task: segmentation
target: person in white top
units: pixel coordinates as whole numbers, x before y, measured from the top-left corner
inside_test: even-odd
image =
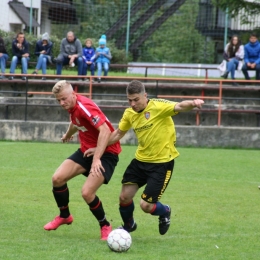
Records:
[[[235,79],[235,71],[236,69],[241,70],[243,65],[244,53],[244,47],[241,43],[240,38],[239,40],[238,36],[233,36],[230,41],[226,46],[223,55],[224,59],[226,62],[226,70],[222,76],[224,79],[228,78],[228,74],[231,73],[231,78],[234,79]],[[238,84],[234,82],[233,85],[238,85]]]

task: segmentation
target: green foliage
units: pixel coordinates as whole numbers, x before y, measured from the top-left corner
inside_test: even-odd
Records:
[[[77,11],[77,18],[80,22],[80,25],[74,25],[58,24],[52,26],[53,33],[57,35],[61,38],[65,36],[67,31],[70,30],[74,31],[76,35],[80,38],[98,38],[108,30],[117,20],[123,13],[127,11],[128,5],[127,1],[119,0],[103,1],[105,0],[83,0],[85,1],[78,0],[74,0],[73,3]],[[132,0],[133,5],[137,0]]]
[[[145,59],[152,62],[160,62],[183,63],[214,63],[214,42],[200,34],[195,27],[198,11],[198,4],[193,1],[188,1],[172,16],[151,36],[142,47],[142,51],[144,51]]]
[[[206,38],[201,32],[196,29],[196,23],[199,13],[199,6],[200,0],[186,0],[184,4],[155,31],[138,49],[139,57],[138,61],[147,62],[191,63],[211,63],[215,62],[216,53],[215,48],[215,42],[210,37]],[[109,1],[101,0],[73,0],[73,4],[77,12],[77,18],[80,24],[51,24],[51,39],[54,43],[54,56],[58,56],[61,39],[65,37],[67,32],[72,30],[81,41],[83,45],[86,38],[92,38],[94,41],[94,46],[98,47],[98,38],[114,25],[122,15],[126,13],[128,9],[128,1],[122,0],[113,0]],[[252,16],[259,13],[260,9],[260,5],[259,1],[236,0],[212,0],[207,2],[215,5],[214,9],[219,8],[224,11],[228,8],[231,15],[236,16],[242,9],[245,13],[241,19],[242,23],[248,23]],[[125,37],[127,24],[125,22],[112,38],[107,39],[107,46],[111,49],[112,59],[111,63],[126,63],[132,60],[132,55],[126,58],[125,43],[119,48],[116,47],[116,40],[121,36]],[[138,30],[131,34],[129,40],[129,48],[136,39],[142,36],[147,29],[176,1],[169,0],[152,14],[147,21],[139,25]],[[132,12],[130,22],[132,26],[157,0],[147,0],[142,2],[143,5],[135,12]],[[36,41],[35,36],[25,35],[30,44],[31,60],[35,62],[36,58],[33,54]],[[217,12],[213,12],[214,17],[210,21],[206,21],[207,25],[210,30],[215,30],[217,16]],[[0,31],[6,41],[8,46],[14,36],[13,32],[8,33]],[[248,42],[248,33],[240,34],[244,42]],[[132,7],[138,0],[131,0]],[[259,31],[257,27],[255,31]]]
[[[225,11],[228,8],[229,13],[233,16],[235,16],[242,10],[246,13],[243,15],[243,19],[245,23],[250,22],[250,18],[249,15],[258,15],[260,10],[260,5],[259,1],[253,0],[255,1],[241,0],[212,0],[212,3],[216,6],[220,8]]]
[[[131,234],[133,242],[128,252],[119,254],[110,251],[104,241],[100,241],[100,235],[99,226],[81,196],[81,188],[86,180],[84,176],[79,176],[69,181],[68,186],[70,190],[70,208],[75,220],[70,226],[64,225],[54,231],[47,232],[42,228],[45,224],[58,214],[58,208],[53,198],[51,182],[52,175],[61,162],[78,148],[78,144],[66,144],[19,142],[0,142],[0,164],[1,180],[0,184],[1,196],[0,204],[1,212],[0,253],[2,260],[33,260],[37,259],[48,260],[52,259],[69,260],[122,260],[174,260],[202,260],[206,259],[215,260],[228,260],[257,259],[260,254],[259,243],[260,222],[259,215],[259,170],[260,166],[259,151],[255,150],[209,149],[183,148],[178,149],[181,155],[176,161],[176,165],[171,181],[162,197],[160,202],[170,204],[173,210],[170,230],[163,236],[159,235],[158,228],[158,218],[142,212],[139,206],[142,187],[137,193],[134,200],[136,206],[134,215],[138,225],[137,230]],[[102,201],[108,219],[115,228],[121,225],[121,220],[118,210],[118,198],[121,188],[122,173],[134,155],[136,146],[124,146],[113,177],[108,185],[102,185],[97,194]]]
[[[245,32],[247,33],[242,33],[240,36],[242,43],[245,44],[249,42],[249,40],[251,32]],[[256,28],[255,27],[254,34],[255,32],[257,36],[260,37],[260,27]]]
[[[202,63],[210,63],[214,62],[214,43],[207,39],[196,30],[195,26],[198,13],[198,4],[199,0],[187,0],[176,13],[172,16],[147,39],[139,48],[139,61],[154,62]],[[63,37],[69,29],[74,31],[80,39],[84,39],[88,37],[97,39],[103,34],[127,11],[128,5],[128,1],[116,0],[109,1],[95,0],[74,0],[74,6],[76,6],[80,26],[76,25],[53,25],[51,30],[61,37]],[[129,44],[130,45],[145,32],[147,28],[153,24],[155,20],[161,16],[174,1],[169,1],[161,7],[144,23],[139,25],[138,30],[130,35]],[[116,39],[126,34],[126,24],[125,22],[113,37],[115,39],[108,39],[108,46],[110,47],[113,58],[112,62],[117,63],[124,63],[125,59],[125,53],[122,46],[122,51],[114,50],[114,43]],[[153,0],[147,0],[146,3],[135,12],[131,14],[131,26],[135,23],[141,15],[142,15],[157,1]],[[137,0],[131,1],[133,7]],[[128,60],[132,59],[131,55]]]

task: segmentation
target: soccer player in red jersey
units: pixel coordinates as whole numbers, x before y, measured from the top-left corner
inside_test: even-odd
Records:
[[[114,129],[108,119],[96,104],[91,100],[83,96],[77,95],[73,90],[71,84],[64,80],[56,83],[52,90],[55,97],[63,109],[69,112],[71,121],[67,131],[61,138],[62,142],[67,142],[71,140],[74,134],[78,131],[81,145],[79,149],[62,163],[55,172],[52,178],[53,194],[60,211],[60,215],[44,226],[44,230],[54,230],[63,224],[71,224],[73,219],[69,209],[69,190],[67,184],[69,180],[78,175],[82,174],[88,177],[83,186],[82,191],[82,196],[88,205],[90,210],[98,221],[101,229],[101,240],[106,240],[108,235],[112,229],[112,227],[106,218],[102,203],[95,193],[102,184],[107,184],[112,176],[118,161],[118,154],[122,151],[119,142],[108,146],[108,141],[111,133]],[[85,151],[92,147],[97,147],[94,156],[88,157],[84,155]]]

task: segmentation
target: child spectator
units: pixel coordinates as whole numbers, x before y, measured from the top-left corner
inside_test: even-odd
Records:
[[[1,74],[0,79],[5,79],[4,73],[5,75],[6,61],[8,60],[8,56],[5,45],[4,41],[2,37],[0,37],[0,58]]]
[[[104,76],[107,76],[109,68],[110,61],[112,57],[110,51],[111,50],[107,47],[106,46],[106,36],[104,35],[102,35],[99,41],[99,46],[96,50],[96,52],[95,56],[98,72],[98,80],[99,84],[101,82],[101,78],[100,77],[102,73],[102,67],[104,67]]]
[[[89,38],[85,40],[86,47],[83,48],[83,68],[82,75],[87,75],[87,69],[89,68],[91,72],[91,75],[94,76],[95,70],[95,65],[94,61],[95,57],[95,51],[93,47],[92,46],[92,40]],[[87,78],[86,79],[87,81]]]
[[[49,35],[48,33],[44,33],[41,40],[37,41],[35,49],[35,55],[38,56],[37,64],[33,74],[38,74],[38,70],[42,69],[42,74],[45,75],[46,73],[47,63],[52,63],[51,59],[53,43],[49,40]],[[42,80],[46,80],[46,77],[42,77]]]
[[[22,74],[27,74],[28,62],[30,58],[29,57],[29,45],[25,38],[25,37],[24,33],[20,32],[19,34],[18,32],[16,39],[13,40],[12,45],[12,50],[14,57],[13,55],[11,63],[10,72],[11,74],[15,73],[15,70],[18,62],[20,62],[22,65]],[[11,80],[15,77],[11,76],[10,75],[9,80]],[[24,76],[23,75],[22,80],[26,80],[26,77]]]

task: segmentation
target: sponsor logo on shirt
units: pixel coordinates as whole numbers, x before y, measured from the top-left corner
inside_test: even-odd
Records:
[[[100,120],[99,116],[96,116],[92,118],[92,121],[95,126]]]
[[[142,127],[135,128],[134,131],[136,132],[140,132],[144,130],[150,130],[148,129],[152,128],[153,124],[151,123],[152,124],[142,126]]]

